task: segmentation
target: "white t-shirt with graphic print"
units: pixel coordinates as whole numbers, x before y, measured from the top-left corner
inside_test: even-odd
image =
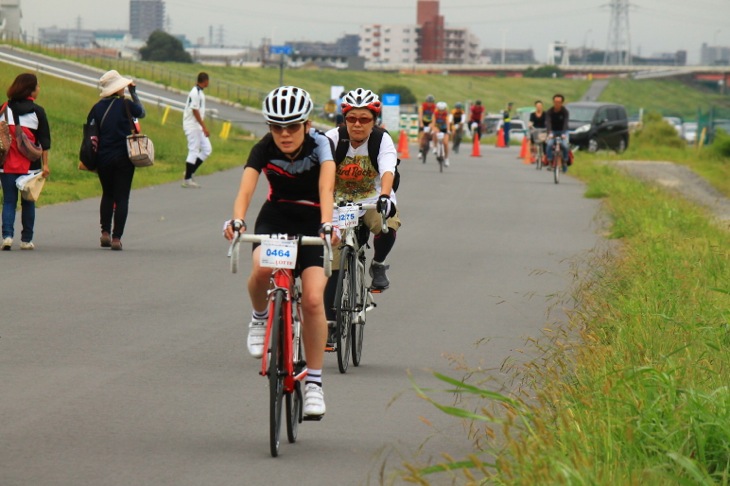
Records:
[[[397,162],[397,152],[390,135],[384,134],[381,142],[377,164],[379,171],[375,171],[375,166],[371,163],[368,150],[368,144],[367,140],[355,150],[350,144],[344,161],[337,165],[335,187],[335,201],[341,197],[362,203],[375,203],[381,193],[381,177],[386,171],[394,174]],[[337,146],[339,139],[339,130],[335,128],[325,133]],[[393,203],[397,205],[395,191],[391,190],[390,196]]]

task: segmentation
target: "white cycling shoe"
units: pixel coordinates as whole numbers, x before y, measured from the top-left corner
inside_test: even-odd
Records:
[[[324,395],[322,387],[313,383],[306,383],[304,391],[304,397],[303,416],[321,416],[325,414],[326,409],[324,401]]]
[[[247,343],[248,350],[252,357],[257,358],[261,358],[263,355],[264,341],[266,329],[266,321],[252,320],[249,324],[249,329]]]

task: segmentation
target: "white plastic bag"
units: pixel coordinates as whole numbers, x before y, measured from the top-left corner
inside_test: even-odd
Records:
[[[46,179],[42,175],[42,171],[38,171],[21,176],[16,181],[16,187],[20,190],[22,199],[29,201],[37,201],[43,188]]]

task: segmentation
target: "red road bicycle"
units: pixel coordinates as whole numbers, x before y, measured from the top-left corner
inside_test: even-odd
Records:
[[[287,251],[291,252],[300,245],[324,245],[325,275],[331,275],[331,249],[330,242],[319,237],[252,234],[241,234],[236,232],[229,251],[231,259],[231,271],[237,274],[240,242],[262,243],[261,251],[272,264],[261,264],[272,267],[271,284],[268,292],[269,306],[269,317],[267,321],[260,375],[267,377],[269,382],[270,436],[270,451],[273,458],[279,455],[282,404],[285,400],[287,438],[290,443],[295,443],[298,432],[298,424],[305,420],[320,420],[322,416],[309,418],[303,416],[303,398],[301,381],[306,377],[307,371],[301,337],[301,289],[298,280],[288,262],[296,262],[296,255],[283,255]]]

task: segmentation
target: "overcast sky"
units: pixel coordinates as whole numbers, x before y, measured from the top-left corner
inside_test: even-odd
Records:
[[[416,17],[416,0],[370,0],[355,2],[343,0],[164,0],[172,34],[184,34],[193,42],[201,37],[208,40],[211,25],[216,33],[221,27],[226,45],[258,45],[263,37],[272,38],[274,44],[282,44],[288,40],[308,40],[333,41],[345,33],[357,34],[359,25],[366,23],[413,24]],[[610,19],[609,0],[440,0],[440,12],[449,26],[468,27],[480,38],[482,47],[501,48],[505,37],[507,48],[533,48],[538,59],[546,60],[548,43],[555,41],[567,41],[570,47],[591,47],[605,49]],[[701,44],[730,46],[730,0],[633,0],[629,16],[632,52],[644,56],[687,49],[690,63],[698,63]],[[129,21],[129,0],[20,0],[23,13],[23,29],[35,36],[39,27],[57,26],[61,28],[74,28],[79,17],[84,29],[106,28],[127,30]]]

